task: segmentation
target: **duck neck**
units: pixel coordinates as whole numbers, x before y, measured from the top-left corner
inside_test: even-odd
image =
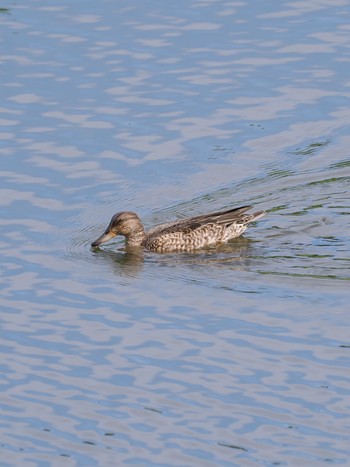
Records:
[[[140,246],[145,238],[145,232],[143,228],[140,228],[140,229],[125,237],[126,239],[126,245],[129,246]]]

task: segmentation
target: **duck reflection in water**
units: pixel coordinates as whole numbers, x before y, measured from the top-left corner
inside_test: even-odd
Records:
[[[171,267],[183,266],[186,267],[197,267],[209,265],[237,270],[245,270],[249,265],[251,258],[260,254],[256,249],[256,242],[243,236],[232,241],[210,246],[202,249],[198,249],[191,252],[176,252],[165,255],[156,255],[151,252],[145,250],[141,247],[120,247],[116,250],[94,248],[93,253],[96,261],[100,261],[107,262],[115,274],[126,277],[137,277],[143,270],[145,265],[148,265],[147,270],[148,275],[152,264],[157,267],[157,271],[152,268],[152,274],[159,274],[158,266]]]

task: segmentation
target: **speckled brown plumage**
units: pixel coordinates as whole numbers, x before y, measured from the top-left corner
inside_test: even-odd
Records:
[[[246,229],[249,223],[254,221],[266,214],[265,210],[250,214],[245,214],[252,206],[246,206],[238,208],[232,209],[225,211],[212,213],[171,222],[157,226],[145,233],[142,223],[137,214],[130,212],[121,212],[114,215],[111,220],[109,225],[103,235],[91,244],[94,247],[109,240],[117,235],[124,235],[126,239],[126,246],[141,246],[151,251],[160,252],[188,252],[221,242],[225,242],[241,235]]]

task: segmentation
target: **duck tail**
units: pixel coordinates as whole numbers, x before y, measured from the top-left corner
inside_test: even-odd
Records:
[[[253,213],[249,215],[246,215],[244,220],[245,220],[246,223],[254,222],[255,221],[266,215],[267,211],[259,211],[254,213]]]

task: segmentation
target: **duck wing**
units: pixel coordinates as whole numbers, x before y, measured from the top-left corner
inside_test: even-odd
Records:
[[[157,226],[147,232],[147,236],[158,235],[180,231],[194,230],[204,225],[209,224],[229,225],[233,223],[238,223],[245,224],[263,216],[266,211],[260,211],[253,214],[243,214],[253,207],[251,206],[244,206],[242,207],[236,208],[224,211],[215,212],[171,222]]]
[[[245,212],[252,208],[252,206],[244,206],[242,207],[236,208],[224,211],[215,212],[202,215],[191,218],[185,219],[184,220],[186,223],[186,220],[190,227],[190,224],[192,229],[196,228],[205,224],[226,224],[228,225],[234,222],[242,221],[244,216],[242,216]]]

